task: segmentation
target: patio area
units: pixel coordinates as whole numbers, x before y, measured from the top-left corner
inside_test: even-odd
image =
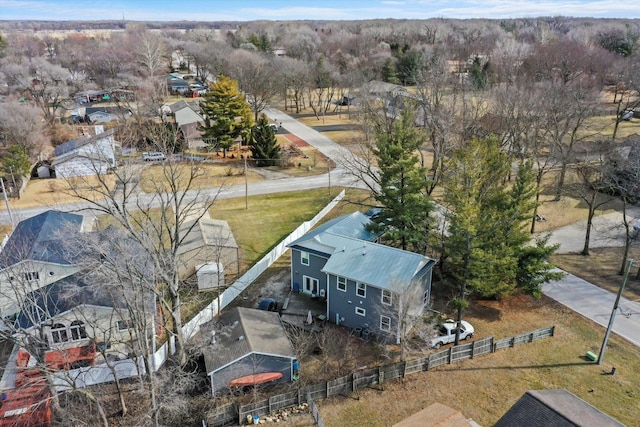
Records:
[[[312,332],[317,332],[322,330],[322,325],[326,320],[326,303],[324,299],[318,298],[313,298],[308,295],[291,291],[282,303],[280,311],[281,320],[288,323]]]

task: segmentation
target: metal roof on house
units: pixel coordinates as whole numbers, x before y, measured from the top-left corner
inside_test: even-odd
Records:
[[[379,238],[378,234],[367,231],[366,226],[372,223],[369,217],[358,211],[333,219],[311,230],[303,236],[288,245],[289,247],[311,245],[320,250],[327,247],[322,245],[317,245],[317,240],[313,241],[315,237],[324,233],[332,233],[338,235],[372,242]]]
[[[322,271],[326,273],[347,278],[359,282],[376,286],[383,289],[398,290],[398,286],[408,286],[414,278],[419,277],[429,268],[435,264],[435,260],[415,253],[383,245],[328,233],[316,237],[322,242],[321,243],[335,248]]]
[[[366,231],[366,227],[371,221],[368,217],[360,212],[353,213],[334,219],[311,231],[290,244],[289,247],[307,251],[320,255],[325,255],[329,258],[322,271],[326,273],[339,276],[385,289],[394,289],[400,285],[408,285],[415,277],[419,276],[435,263],[433,259],[414,253],[375,243],[378,236],[374,233]]]
[[[209,375],[248,355],[255,353],[283,357],[296,358],[295,353],[282,324],[278,313],[242,307],[237,307],[222,314],[211,323],[212,329],[206,329],[215,332],[215,342],[205,346],[203,352],[207,372]]]
[[[563,389],[554,390],[529,390],[496,422],[495,427],[545,427],[549,426],[560,427],[625,427],[623,424],[571,393]]]
[[[79,250],[76,245],[67,244],[73,235],[81,232],[84,216],[75,214],[51,210],[24,220],[19,223],[0,253],[0,267],[4,268],[25,260],[41,261],[67,265],[72,264]]]

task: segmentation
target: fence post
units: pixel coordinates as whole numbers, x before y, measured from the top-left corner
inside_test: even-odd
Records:
[[[384,382],[384,372],[382,367],[379,367],[378,370],[378,376],[379,374],[378,380],[378,384],[382,386],[383,390],[384,388],[383,384]]]
[[[555,325],[551,327],[550,330],[550,334],[553,338],[555,330],[555,329]]]
[[[475,341],[472,343],[471,352],[470,358],[473,359],[474,357],[475,348],[476,344],[476,341]]]
[[[448,355],[448,364],[452,364],[452,360],[453,350],[454,347],[453,346],[449,348]]]
[[[357,378],[356,372],[352,373],[352,392],[356,392],[357,390],[356,380]]]

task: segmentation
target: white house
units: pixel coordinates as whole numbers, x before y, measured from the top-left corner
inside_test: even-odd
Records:
[[[90,136],[85,136],[64,143],[55,148],[54,153],[54,159],[52,163],[57,178],[66,178],[78,176],[88,176],[108,173],[109,169],[116,166],[114,133],[113,129],[103,132],[101,126],[96,126],[96,135]]]

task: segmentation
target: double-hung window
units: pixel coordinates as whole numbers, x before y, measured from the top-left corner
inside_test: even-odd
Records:
[[[366,298],[366,284],[362,283],[358,283],[357,286],[356,292],[357,296],[364,298]]]
[[[347,286],[347,282],[346,278],[337,276],[337,289],[343,292],[346,292]]]
[[[380,318],[380,330],[387,332],[391,332],[391,318],[388,316],[381,315]]]
[[[387,305],[391,305],[392,303],[392,294],[390,290],[385,290],[383,289],[381,293],[381,300],[382,304]]]
[[[301,264],[307,266],[309,265],[309,253],[304,251],[301,251]]]

